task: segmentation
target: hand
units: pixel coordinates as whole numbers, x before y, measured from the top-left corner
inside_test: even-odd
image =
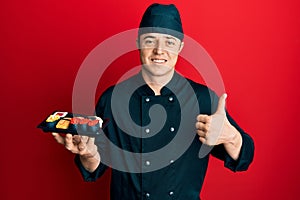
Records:
[[[84,158],[90,158],[94,157],[98,154],[97,147],[94,143],[95,139],[87,136],[83,136],[77,135],[72,136],[71,134],[66,134],[66,136],[64,137],[57,133],[52,133],[53,136],[57,142],[65,146],[65,148],[75,154],[78,154]]]
[[[233,131],[234,127],[230,124],[226,116],[226,113],[225,108],[227,95],[223,94],[220,98],[218,104],[218,106],[216,112],[212,115],[203,115],[201,114],[197,116],[196,129],[197,127],[197,134],[199,135],[199,139],[202,143],[207,145],[212,146],[220,144],[225,144],[229,143],[233,141],[237,132]]]

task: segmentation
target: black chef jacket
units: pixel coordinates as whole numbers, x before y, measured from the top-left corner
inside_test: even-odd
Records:
[[[101,162],[97,169],[92,173],[85,170],[80,161],[78,156],[75,157],[75,161],[85,181],[94,181],[102,175],[108,166],[112,168],[110,194],[112,200],[135,200],[146,199],[165,200],[170,199],[187,200],[195,200],[199,199],[199,195],[202,187],[208,164],[210,154],[224,161],[224,166],[233,171],[241,171],[246,170],[253,159],[254,151],[254,146],[253,141],[249,135],[245,133],[227,113],[228,121],[241,133],[243,141],[241,151],[238,160],[233,160],[227,153],[222,145],[214,146],[208,155],[199,159],[199,151],[203,144],[199,140],[195,130],[196,114],[191,110],[186,112],[184,110],[188,104],[192,104],[199,113],[211,115],[216,110],[218,103],[218,98],[216,94],[203,85],[194,82],[183,77],[175,72],[173,77],[169,83],[163,87],[159,96],[155,96],[154,92],[145,83],[140,73],[117,85],[121,87],[118,91],[129,92],[129,100],[123,100],[128,97],[113,93],[116,86],[111,87],[104,92],[100,98],[97,105],[96,110],[97,115],[104,119],[110,119],[104,130],[102,136],[106,136],[109,140],[107,140],[96,137],[96,141],[101,157]],[[153,132],[148,126],[156,115],[151,115],[150,109],[155,105],[159,105],[164,108],[166,117],[163,126]],[[181,124],[185,123],[186,118],[181,117],[184,112],[195,116],[191,116],[190,124],[191,128],[185,132],[181,130],[190,142],[188,146],[182,143],[183,139],[174,139],[179,132]],[[123,120],[116,117],[112,110],[112,98],[115,98],[119,108],[117,115],[122,115],[128,109],[130,116]],[[137,153],[134,158],[125,155],[112,150],[113,145],[126,152]],[[151,153],[163,149],[166,145],[171,144],[173,140],[177,140],[172,146],[162,153],[156,154],[151,156]],[[191,101],[193,94],[187,91],[191,87],[197,99],[196,103]],[[133,131],[137,135],[127,134]],[[132,128],[124,130],[123,126]],[[121,122],[117,123],[116,119]],[[155,129],[156,125],[151,128]],[[151,170],[147,170],[154,166]]]

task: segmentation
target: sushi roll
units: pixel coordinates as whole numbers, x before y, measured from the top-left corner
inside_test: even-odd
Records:
[[[88,129],[86,129],[90,132],[97,132],[98,131],[100,127],[99,120],[97,119],[93,119],[95,120],[90,120],[88,123]]]
[[[78,126],[77,130],[81,132],[86,132],[87,130],[88,123],[90,120],[86,118],[84,118],[80,120],[78,125],[77,128]]]

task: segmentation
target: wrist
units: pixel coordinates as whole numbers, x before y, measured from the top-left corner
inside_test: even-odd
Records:
[[[98,152],[99,151],[94,151],[96,152],[91,152],[81,155],[80,154],[80,159],[83,160],[94,159],[92,158],[96,159],[101,157],[100,156]]]
[[[224,146],[227,151],[231,157],[235,160],[237,160],[239,156],[242,144],[242,137],[238,130],[234,127],[231,124],[230,131],[231,136],[227,143],[224,143]]]
[[[226,142],[223,143],[227,145],[231,145],[235,146],[239,143],[240,135],[239,131],[227,121],[227,123],[225,123],[225,129],[224,131],[227,136]]]
[[[94,154],[84,155],[80,155],[79,158],[81,162],[85,169],[91,173],[94,172],[100,163],[100,155],[96,150],[96,153]]]

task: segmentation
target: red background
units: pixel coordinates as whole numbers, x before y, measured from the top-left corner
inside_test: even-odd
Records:
[[[1,85],[1,155],[0,174],[1,180],[0,199],[108,199],[109,173],[95,183],[84,183],[73,162],[73,155],[55,142],[50,135],[42,132],[36,128],[37,124],[51,112],[56,109],[71,110],[72,90],[77,71],[84,59],[93,48],[109,37],[120,32],[137,27],[142,14],[147,6],[154,1],[113,0],[105,1],[88,0],[84,1],[67,0],[61,1],[46,0],[42,1],[35,0],[21,1],[12,0],[0,2],[1,35],[0,39]],[[157,1],[164,3],[175,2],[181,13],[185,33],[199,42],[213,58],[222,75],[228,95],[227,107],[236,120],[254,139],[256,147],[254,162],[248,171],[235,174],[224,168],[220,161],[212,159],[201,195],[203,199],[242,199],[246,200],[261,199],[298,199],[300,173],[298,137],[299,133],[299,73],[300,59],[299,55],[300,45],[300,3],[296,0],[258,1],[260,0],[244,1],[235,0],[185,1]],[[111,67],[99,88],[99,93],[119,78],[121,71],[117,61]],[[134,52],[128,60],[128,66],[136,66],[140,62]],[[191,69],[178,67],[188,76],[195,77]],[[179,64],[186,64],[181,60]]]

